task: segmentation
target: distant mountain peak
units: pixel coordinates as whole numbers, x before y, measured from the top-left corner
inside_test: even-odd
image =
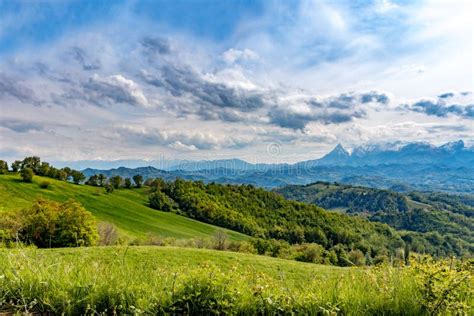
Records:
[[[462,150],[465,148],[465,144],[463,140],[459,140],[457,141],[449,142],[440,146],[439,148],[442,149],[446,151],[455,151]]]
[[[335,154],[339,155],[350,156],[349,152],[344,148],[342,144],[338,143],[336,146],[328,155],[331,154]]]

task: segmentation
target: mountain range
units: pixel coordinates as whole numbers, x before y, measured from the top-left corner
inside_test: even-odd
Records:
[[[438,146],[422,142],[402,144],[400,142],[382,145],[373,145],[357,147],[350,152],[339,144],[330,152],[321,158],[299,162],[294,164],[252,164],[239,159],[212,160],[193,161],[165,160],[144,162],[151,166],[145,167],[131,168],[122,166],[118,168],[111,169],[89,168],[82,170],[86,176],[102,173],[108,176],[119,175],[123,177],[131,177],[136,174],[140,174],[145,178],[151,178],[160,177],[166,179],[173,179],[179,177],[186,179],[201,180],[207,182],[252,184],[258,186],[271,188],[289,184],[306,184],[317,181],[334,181],[351,184],[382,188],[389,188],[399,191],[419,190],[470,193],[474,192],[474,148],[468,146],[461,140]]]

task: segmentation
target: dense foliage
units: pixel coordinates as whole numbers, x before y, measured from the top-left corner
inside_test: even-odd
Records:
[[[90,246],[95,244],[98,238],[96,223],[94,217],[78,203],[73,201],[69,201],[62,203],[39,199],[29,208],[25,208],[15,212],[4,213],[0,219],[0,238],[3,243],[7,243],[19,241],[26,244],[32,244],[40,248],[63,247]]]
[[[438,256],[447,256],[451,255],[464,256],[472,256],[474,252],[474,220],[469,215],[472,210],[473,198],[467,195],[459,196],[440,193],[432,193],[414,192],[407,195],[390,191],[325,182],[318,182],[302,186],[295,185],[287,186],[275,190],[286,197],[298,201],[302,201],[352,214],[362,215],[370,220],[385,223],[399,230],[404,230],[403,239],[409,243],[412,250],[422,253],[428,253]]]
[[[375,213],[379,211],[390,212],[388,211],[404,212],[409,209],[406,197],[399,193],[384,190],[346,185],[336,183],[332,184],[327,182],[318,182],[308,185],[290,185],[274,190],[286,198],[317,205],[326,209],[332,209],[341,208],[350,213]]]
[[[231,229],[266,240],[272,239],[285,241],[290,244],[315,243],[325,248],[325,256],[346,257],[346,253],[353,250],[358,250],[371,259],[379,257],[388,257],[396,254],[397,250],[404,247],[404,242],[396,231],[383,224],[373,223],[363,219],[335,213],[327,212],[316,206],[287,200],[275,193],[271,192],[248,185],[221,185],[212,183],[208,184],[178,179],[172,182],[155,181],[154,191],[150,196],[150,205],[159,208],[164,207],[169,211],[174,211],[195,219]],[[349,263],[339,259],[338,264],[345,265]],[[266,252],[266,248],[258,252]]]

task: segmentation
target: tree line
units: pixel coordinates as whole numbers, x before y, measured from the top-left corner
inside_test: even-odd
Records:
[[[65,167],[60,169],[53,167],[50,163],[42,161],[40,157],[36,156],[30,156],[32,157],[27,157],[22,160],[15,160],[9,168],[8,164],[5,160],[0,160],[0,174],[6,174],[10,172],[15,173],[19,173],[24,182],[32,182],[35,175],[46,177],[62,181],[70,181],[76,184],[83,183],[87,185],[99,187],[104,187],[109,194],[114,190],[122,187],[127,188],[140,188],[144,185],[144,180],[142,176],[138,174],[130,178],[123,178],[120,176],[114,176],[109,179],[103,174],[92,175],[86,181],[86,176],[80,171]]]

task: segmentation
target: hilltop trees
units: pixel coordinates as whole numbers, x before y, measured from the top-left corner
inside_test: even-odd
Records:
[[[14,161],[11,165],[12,171],[16,173],[17,172],[20,170],[21,166],[21,161],[18,160]]]
[[[122,181],[123,181],[122,177],[121,177],[117,175],[118,176],[111,177],[109,181],[112,186],[116,189],[117,189],[122,185]]]
[[[92,175],[85,183],[86,185],[95,186],[99,186],[98,183],[98,175]]]
[[[30,156],[32,157],[27,157],[22,160],[17,160],[12,163],[11,166],[13,172],[19,172],[25,182],[31,182],[34,175],[52,178],[58,180],[65,181],[72,178],[73,182],[77,184],[85,179],[84,175],[79,171],[67,167],[60,169],[55,168],[46,162],[41,162],[40,157],[36,156]],[[2,167],[1,169],[2,164],[0,162],[0,174]],[[7,169],[8,171],[8,164]]]
[[[124,187],[127,188],[131,188],[132,182],[131,184],[131,179],[129,178],[125,178],[124,183]]]
[[[83,173],[75,170],[72,170],[71,173],[72,178],[74,183],[77,184],[78,184],[85,179],[85,177]]]
[[[40,165],[40,158],[37,156],[33,156],[29,157],[26,157],[21,163],[21,168],[22,170],[28,168],[32,169],[32,171],[36,174],[38,174],[38,172]]]
[[[138,174],[133,176],[133,180],[137,188],[140,188],[142,186],[143,182],[143,177],[140,175]]]

